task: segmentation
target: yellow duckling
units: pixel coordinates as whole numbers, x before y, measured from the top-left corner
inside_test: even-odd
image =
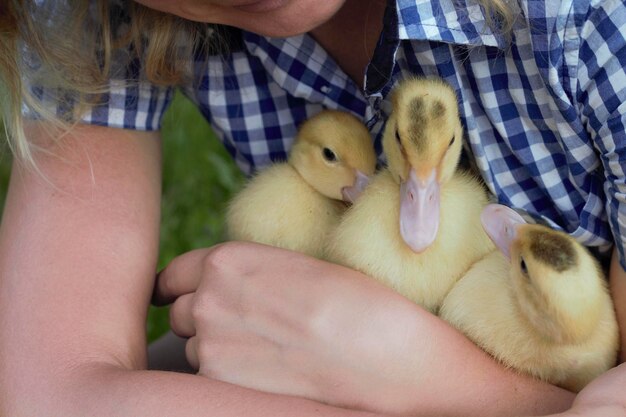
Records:
[[[485,228],[499,248],[474,265],[449,293],[440,309],[440,316],[464,333],[467,337],[507,366],[576,392],[596,377],[615,365],[618,347],[618,329],[613,306],[602,270],[595,259],[582,245],[566,234],[543,226],[526,224],[518,214],[505,206],[491,205],[484,210],[483,221]]]
[[[321,258],[328,234],[336,225],[348,202],[354,201],[367,184],[376,167],[376,158],[370,135],[364,124],[355,117],[345,112],[330,110],[325,110],[305,122],[300,128],[289,155],[287,162],[275,164],[257,174],[231,202],[228,209],[226,219],[230,239],[252,241],[293,250]]]
[[[471,265],[494,248],[480,223],[480,213],[488,201],[482,185],[475,177],[457,170],[457,164],[461,153],[463,132],[458,110],[457,98],[453,89],[441,79],[429,78],[412,78],[403,81],[393,90],[391,100],[393,110],[386,124],[383,139],[383,146],[389,166],[374,177],[362,196],[346,213],[330,240],[327,249],[327,259],[358,270],[378,280],[431,311],[436,312],[448,291]]]

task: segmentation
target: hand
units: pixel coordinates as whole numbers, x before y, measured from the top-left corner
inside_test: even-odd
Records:
[[[626,398],[623,392],[623,387],[626,386],[626,362],[601,375],[584,388],[577,396],[573,403],[572,408],[562,413],[549,415],[545,417],[621,417],[626,416]]]
[[[264,391],[305,397],[337,405],[355,408],[380,408],[370,403],[383,399],[397,406],[413,396],[408,392],[419,380],[405,358],[416,358],[418,350],[408,342],[416,328],[416,312],[420,309],[400,296],[358,272],[293,252],[253,243],[234,242],[187,253],[175,259],[159,274],[156,297],[161,303],[176,299],[171,308],[170,317],[173,331],[180,336],[189,338],[186,348],[187,357],[201,375]]]
[[[290,251],[252,243],[231,242],[208,249],[195,250],[178,257],[159,275],[155,297],[160,303],[175,300],[170,312],[172,328],[178,335],[189,338],[186,348],[188,359],[204,376],[267,392],[300,396],[338,406],[371,411],[418,416],[458,415],[487,417],[496,416],[543,415],[570,407],[573,394],[504,368],[457,331],[438,318],[370,278],[358,272]]]

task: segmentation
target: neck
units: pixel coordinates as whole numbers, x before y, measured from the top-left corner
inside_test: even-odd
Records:
[[[341,9],[328,21],[310,32],[313,37],[327,52],[350,78],[362,88],[365,70],[372,56],[383,26],[383,17],[386,4],[386,0],[346,0]]]

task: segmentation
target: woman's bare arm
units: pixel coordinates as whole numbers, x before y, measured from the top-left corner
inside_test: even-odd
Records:
[[[181,336],[190,337],[187,347],[188,359],[198,368],[201,375],[264,391],[301,396],[345,407],[409,416],[502,416],[543,415],[568,409],[574,397],[572,393],[507,369],[442,320],[377,282],[356,271],[279,248],[244,242],[231,242],[211,248],[192,251],[176,258],[160,273],[157,298],[164,303],[176,299],[170,310],[172,329]]]
[[[0,233],[0,416],[139,416],[180,415],[191,416],[292,415],[296,408],[299,415],[358,415],[349,411],[332,408],[309,401],[260,393],[196,376],[144,370],[146,364],[145,317],[154,282],[158,242],[160,194],[160,143],[157,134],[85,126],[76,128],[55,147],[40,142],[51,154],[40,153],[37,161],[45,179],[15,163]],[[40,139],[46,127],[35,125],[28,129],[32,139]]]

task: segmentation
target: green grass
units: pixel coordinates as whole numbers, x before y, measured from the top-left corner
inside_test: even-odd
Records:
[[[162,131],[163,141],[163,189],[159,270],[165,266],[176,256],[193,249],[210,246],[224,240],[224,231],[223,214],[226,202],[243,183],[243,176],[212,132],[210,127],[191,102],[178,93],[164,118]],[[148,315],[147,328],[148,340],[153,340],[168,330],[168,309],[151,307]],[[10,171],[10,155],[5,151],[0,153],[0,203],[3,207]],[[0,140],[5,141],[0,132]]]
[[[176,256],[193,249],[210,246],[225,240],[223,216],[226,203],[235,191],[239,189],[243,183],[243,176],[221,144],[216,138],[205,120],[192,103],[179,94],[165,116],[162,129],[164,162],[162,212],[159,270]],[[147,325],[148,339],[153,340],[168,329],[167,308],[157,308],[151,307]]]

